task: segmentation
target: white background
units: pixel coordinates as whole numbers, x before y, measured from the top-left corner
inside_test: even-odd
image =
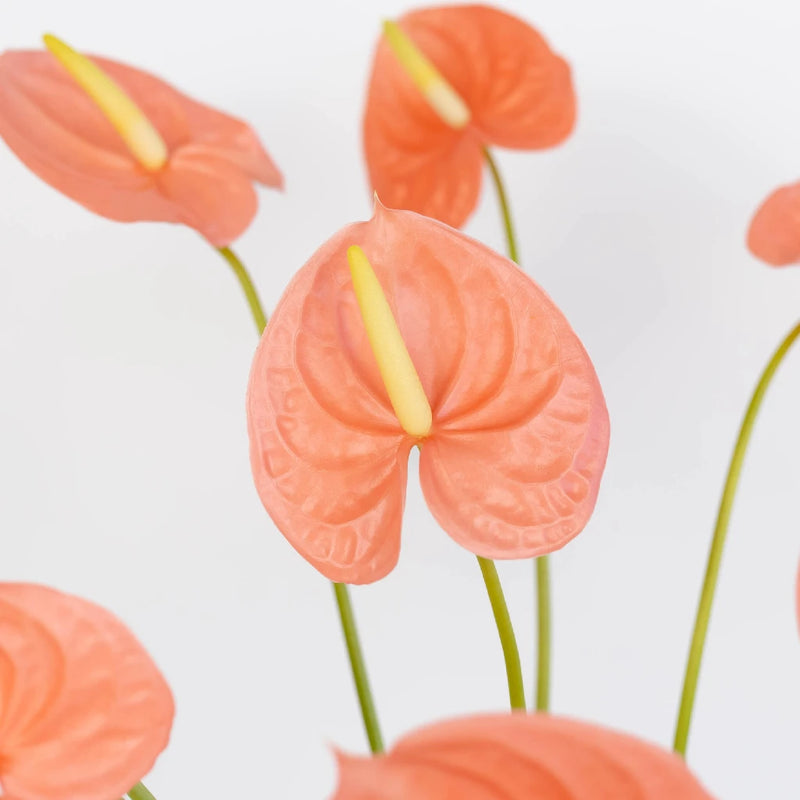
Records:
[[[171,742],[148,782],[160,800],[205,797],[327,798],[336,784],[329,743],[364,752],[365,743],[328,583],[290,549],[264,513],[251,484],[243,407],[255,332],[239,289],[219,256],[191,230],[156,224],[121,225],[94,216],[40,182],[0,143],[0,579],[40,581],[92,598],[125,618],[154,656],[173,687],[179,708]],[[735,433],[755,380],[774,347],[800,314],[800,269],[771,270],[748,255],[743,242],[750,215],[774,186],[800,178],[800,11],[791,0],[739,1],[543,0],[505,4],[534,23],[572,64],[581,108],[578,127],[566,146],[541,153],[499,153],[518,225],[524,266],[563,308],[595,361],[612,416],[612,447],[596,513],[584,534],[553,559],[555,616],[554,709],[670,744],[687,646],[717,502]],[[48,29],[79,48],[145,67],[196,97],[251,121],[286,176],[286,192],[261,191],[261,214],[235,248],[250,266],[269,309],[309,254],[338,228],[371,212],[360,146],[360,120],[367,72],[380,21],[408,8],[399,2],[218,2],[210,4],[141,0],[121,6],[97,0],[2,2],[1,47],[34,48]],[[800,351],[789,357],[770,391],[750,449],[731,526],[690,741],[689,760],[713,794],[724,799],[796,798],[800,792],[800,648],[794,611],[794,582],[800,550]],[[400,565],[387,580],[353,592],[385,736],[389,741],[419,724],[466,711],[505,708],[507,696],[500,650],[476,563],[438,530],[420,496],[413,464]],[[533,662],[533,593],[530,563],[509,563],[501,569],[531,685]],[[495,200],[488,185],[466,232],[498,248],[504,245]]]

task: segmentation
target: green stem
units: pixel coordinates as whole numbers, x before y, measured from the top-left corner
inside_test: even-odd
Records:
[[[524,684],[518,648],[512,624],[504,595],[495,564],[492,560],[478,556],[477,558],[489,598],[496,625],[503,651],[507,676],[509,696],[511,708],[517,710],[525,710]]]
[[[260,336],[267,324],[267,317],[261,304],[255,287],[245,267],[241,261],[229,247],[216,248],[232,269],[243,290],[259,335]]]
[[[753,394],[741,425],[729,467],[721,499],[711,545],[687,663],[680,706],[676,728],[673,749],[681,755],[685,756],[700,669],[727,530],[739,479],[749,440],[764,397],[774,375],[793,343],[800,335],[800,322],[787,335],[772,356],[761,376]]]
[[[549,707],[550,693],[551,635],[550,592],[549,562],[546,556],[535,559],[536,572],[538,630],[537,664],[536,711],[547,711]]]
[[[548,556],[541,556],[535,560],[536,568],[537,618],[537,647],[536,710],[546,712],[549,708],[551,665],[551,595]],[[484,147],[484,156],[494,183],[499,202],[507,243],[508,256],[514,263],[519,263],[519,252],[506,189],[498,167],[489,149]]]
[[[347,586],[343,584],[332,583],[336,598],[352,674],[355,684],[364,725],[372,752],[377,753],[383,751],[383,744],[358,633]],[[267,324],[267,316],[262,306],[254,285],[243,263],[228,247],[217,249],[232,268],[244,292],[260,337]],[[130,800],[152,800],[146,794]]]
[[[383,752],[384,746],[360,643],[347,585],[333,582],[333,586],[357,694],[370,748],[374,755]]]
[[[519,264],[519,258],[515,232],[504,182],[501,176],[497,165],[491,153],[488,148],[484,148],[484,156],[492,176],[498,198],[505,231],[509,258]]]
[[[132,789],[128,791],[127,795],[130,800],[155,800],[154,795],[139,781]]]

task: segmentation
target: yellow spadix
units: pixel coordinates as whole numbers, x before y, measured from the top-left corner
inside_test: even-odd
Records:
[[[167,146],[157,130],[143,112],[118,84],[93,62],[56,37],[46,33],[43,37],[45,46],[97,105],[120,135],[132,154],[143,167],[150,171],[157,171],[166,163],[168,156]]]
[[[350,246],[347,253],[354,290],[369,341],[392,406],[402,428],[411,436],[424,437],[429,433],[432,425],[432,411],[419,377],[385,295],[370,263],[360,247]]]
[[[385,21],[383,25],[384,36],[398,60],[429,103],[445,123],[456,129],[461,129],[467,125],[471,117],[470,110],[462,98],[397,24],[391,21]]]

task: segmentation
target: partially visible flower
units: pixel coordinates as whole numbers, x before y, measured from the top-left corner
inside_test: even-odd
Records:
[[[441,800],[452,798],[460,800],[660,800],[712,800],[712,796],[701,786],[680,757],[636,738],[593,725],[543,714],[501,714],[455,719],[425,727],[401,739],[386,755],[364,759],[339,755],[340,783],[332,800]]]
[[[574,127],[576,104],[568,64],[552,51],[539,33],[521,20],[487,5],[435,7],[411,12],[389,24],[376,50],[368,91],[363,127],[365,153],[371,186],[389,207],[414,210],[459,228],[476,207],[482,181],[483,147],[490,144],[517,149],[549,148],[563,141]]]
[[[476,554],[491,558],[527,558],[557,550],[581,531],[594,508],[608,447],[609,427],[603,395],[591,361],[563,315],[544,292],[512,262],[446,225],[410,212],[388,210],[378,204],[372,221],[347,226],[321,247],[293,279],[268,324],[253,362],[247,402],[252,468],[258,493],[273,521],[297,551],[332,581],[367,583],[385,576],[398,560],[409,450],[420,444],[420,478],[426,501],[439,523],[454,540]]]
[[[780,187],[767,197],[757,211],[751,223],[747,238],[748,247],[754,255],[773,266],[784,266],[800,262],[800,182]]]
[[[110,800],[121,797],[147,773],[167,743],[174,713],[171,692],[152,660],[126,627],[108,612],[89,602],[39,585],[0,583],[0,795],[11,800]]]
[[[0,55],[0,135],[21,160],[43,180],[95,213],[119,221],[151,220],[183,223],[197,230],[215,246],[226,246],[244,231],[256,213],[257,201],[253,180],[273,187],[282,187],[282,177],[249,125],[190,99],[146,72],[104,58],[80,56],[54,37],[44,37],[51,51],[8,51]]]

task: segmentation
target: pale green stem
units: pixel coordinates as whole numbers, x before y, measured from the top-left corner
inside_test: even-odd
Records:
[[[537,607],[537,644],[536,707],[537,711],[547,711],[549,707],[551,664],[551,595],[548,556],[541,556],[535,560]],[[494,183],[499,202],[507,243],[508,256],[516,263],[520,262],[514,227],[505,186],[497,165],[489,149],[484,147],[484,156]]]
[[[340,620],[364,724],[370,747],[374,753],[381,752],[383,748],[382,740],[366,668],[347,585],[336,583],[332,583],[336,597]],[[254,285],[243,263],[228,247],[217,249],[232,268],[244,292],[260,337],[267,324],[267,316],[262,306]],[[151,800],[146,794],[139,797],[130,800]]]
[[[742,422],[729,467],[721,499],[711,545],[689,653],[675,734],[673,749],[681,755],[685,756],[700,669],[727,530],[742,467],[751,434],[764,397],[774,375],[793,343],[800,335],[800,322],[787,335],[772,356],[759,379]]]
[[[489,149],[484,147],[484,156],[492,176],[499,202],[507,243],[508,254],[510,259],[519,264],[519,256],[516,242],[515,229],[513,223],[505,186],[497,165]]]
[[[524,684],[518,648],[512,624],[504,595],[495,564],[492,560],[477,556],[478,561],[489,598],[496,625],[503,651],[507,676],[509,696],[511,708],[515,710],[525,710]]]
[[[232,269],[243,290],[259,335],[260,336],[267,324],[267,317],[262,306],[255,287],[245,267],[241,261],[231,249],[227,247],[216,248]]]
[[[536,689],[536,711],[545,711],[549,710],[550,692],[551,645],[550,585],[549,564],[547,556],[543,556],[535,559],[536,573],[538,632],[537,659],[538,663]]]
[[[131,800],[155,800],[154,795],[139,781],[127,794],[128,798]]]
[[[340,583],[333,583],[334,590],[358,698],[370,748],[373,754],[382,753],[384,748],[382,737],[371,691],[363,655],[360,647],[357,629],[347,586]]]

